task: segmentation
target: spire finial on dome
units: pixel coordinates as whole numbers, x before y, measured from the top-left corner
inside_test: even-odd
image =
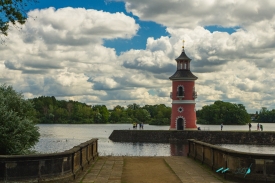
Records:
[[[183,39],[182,43],[183,41],[183,45],[182,48],[184,52],[184,43],[185,41]]]

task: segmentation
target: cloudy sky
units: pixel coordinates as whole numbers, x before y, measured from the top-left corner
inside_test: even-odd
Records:
[[[269,0],[169,0],[69,0],[63,1],[43,0],[28,7],[28,20],[24,26],[10,28],[8,37],[0,36],[5,40],[5,44],[0,44],[0,83],[11,85],[18,91],[22,92],[26,98],[32,98],[40,96],[54,96],[58,99],[79,101],[94,105],[105,105],[110,109],[117,105],[126,105],[136,103],[142,106],[146,104],[164,104],[171,106],[169,95],[171,91],[171,82],[168,78],[176,72],[176,64],[175,59],[181,54],[182,40],[185,40],[185,52],[192,59],[191,70],[198,78],[196,82],[196,90],[198,94],[196,108],[211,104],[216,100],[244,104],[248,112],[254,113],[264,107],[275,110],[275,74],[274,70],[275,62],[275,0]]]

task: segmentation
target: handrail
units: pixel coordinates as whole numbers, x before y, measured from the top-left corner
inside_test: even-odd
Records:
[[[52,153],[48,154],[19,155],[0,155],[0,182],[19,181],[49,182],[53,180],[59,180],[64,179],[70,181],[74,180],[77,174],[79,173],[98,156],[98,139],[92,139],[81,144],[63,152]]]
[[[193,158],[199,161],[203,164],[208,165],[212,170],[221,175],[225,178],[232,180],[236,180],[244,182],[254,181],[259,182],[275,182],[275,171],[274,173],[275,165],[275,154],[263,154],[257,153],[241,152],[225,148],[193,139],[188,140],[189,149],[188,156]]]

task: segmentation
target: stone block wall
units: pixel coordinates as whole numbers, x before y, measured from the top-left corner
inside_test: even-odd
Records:
[[[215,144],[256,144],[275,145],[275,132],[264,132],[260,131],[250,132],[225,131],[192,131],[194,130],[187,131],[165,130],[114,130],[109,137],[109,139],[115,142],[147,142],[158,143],[156,142],[167,143],[174,142],[187,143],[187,139],[194,139],[208,143]]]

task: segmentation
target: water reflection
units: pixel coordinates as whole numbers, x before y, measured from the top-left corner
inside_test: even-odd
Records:
[[[105,155],[122,156],[187,156],[188,150],[188,144],[174,143],[168,144],[170,143],[141,143],[137,142],[131,143],[126,143],[112,142],[110,140],[108,144],[104,143],[99,143],[99,149],[100,155],[107,156]]]
[[[171,156],[187,156],[189,148],[188,144],[176,143],[170,143],[170,152]]]
[[[98,150],[100,155],[105,156],[109,155],[118,156],[171,156],[170,145],[169,143],[120,143],[109,140],[109,137],[113,130],[118,130],[125,129],[129,130],[130,124],[124,124],[114,125],[110,124],[104,125],[100,124],[84,125],[69,125],[65,124],[51,125],[39,125],[40,131],[41,136],[39,142],[35,145],[35,150],[41,153],[45,153],[62,152],[93,138],[99,138],[98,144],[99,146]],[[145,125],[144,128],[150,130],[168,130],[169,126],[153,126]]]
[[[34,149],[41,153],[47,153],[62,152],[93,138],[97,138],[100,140],[98,142],[99,146],[98,150],[100,155],[127,156],[186,156],[188,152],[188,146],[183,144],[155,143],[124,143],[112,142],[109,137],[113,130],[132,130],[131,124],[83,124],[79,125],[57,124],[56,125],[50,124],[40,124],[38,125],[41,136],[39,141],[36,145]],[[257,146],[235,145],[231,145],[227,144],[222,146],[227,148],[234,149],[239,151],[246,150],[245,152],[254,152],[274,154],[274,146]],[[227,130],[248,130],[248,125],[242,125],[240,126],[236,125],[226,126],[225,124],[224,129]],[[168,130],[170,126],[163,126],[145,125],[144,128],[146,130]],[[215,130],[220,128],[219,125],[201,125],[202,130],[206,129]],[[275,124],[265,124],[264,126],[268,127],[269,131],[275,131]]]

